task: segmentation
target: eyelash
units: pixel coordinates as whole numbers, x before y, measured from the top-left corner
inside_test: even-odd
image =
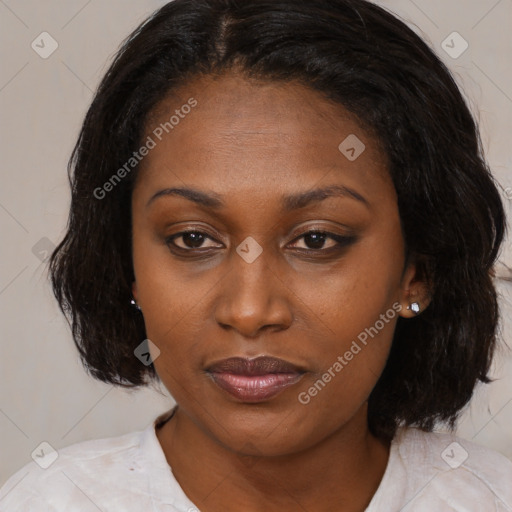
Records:
[[[312,229],[301,234],[292,240],[293,243],[304,237],[312,234],[325,235],[324,243],[329,238],[336,242],[335,246],[324,249],[299,248],[294,250],[305,253],[327,253],[340,250],[347,247],[356,241],[356,236],[346,236],[316,229]],[[184,231],[171,235],[164,240],[166,244],[172,252],[185,253],[192,253],[198,251],[203,253],[215,248],[191,248],[185,249],[176,245],[174,240],[188,234],[196,234],[203,235],[205,238],[216,241],[206,233],[198,230],[191,230],[189,231]]]

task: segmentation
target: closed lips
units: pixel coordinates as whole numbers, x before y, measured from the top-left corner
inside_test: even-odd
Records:
[[[252,359],[238,357],[234,357],[222,360],[209,366],[206,370],[213,373],[231,373],[236,375],[257,376],[265,375],[275,373],[305,373],[302,369],[285,360],[268,356],[263,356]]]
[[[272,398],[301,379],[305,371],[287,361],[269,356],[263,356],[253,359],[235,357],[223,360],[209,366],[207,370],[211,376],[213,381],[218,387],[237,399],[246,402],[263,402]]]

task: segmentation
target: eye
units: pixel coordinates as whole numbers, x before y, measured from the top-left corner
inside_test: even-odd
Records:
[[[296,249],[308,251],[311,250],[320,252],[333,250],[347,246],[354,242],[356,238],[353,236],[346,236],[318,230],[311,230],[301,235],[293,240],[295,241],[303,239],[304,243],[307,247],[295,247]],[[328,247],[324,247],[327,240],[331,241]]]
[[[348,246],[356,240],[356,236],[346,236],[318,230],[311,230],[295,238],[292,243],[303,239],[305,247],[295,246],[299,251],[328,252]],[[218,245],[213,238],[206,233],[199,231],[183,231],[166,238],[165,243],[172,249],[183,252],[194,252],[194,250],[199,250],[215,248],[219,248],[223,245]],[[325,247],[326,241],[330,241],[329,245]],[[211,241],[208,245],[204,245],[207,241]]]
[[[188,251],[195,249],[204,249],[214,247],[217,245],[209,245],[205,247],[203,244],[208,240],[215,241],[210,236],[203,232],[199,231],[186,231],[177,233],[165,239],[168,246],[173,246],[179,250]],[[181,238],[181,244],[176,243],[176,240],[180,240]]]

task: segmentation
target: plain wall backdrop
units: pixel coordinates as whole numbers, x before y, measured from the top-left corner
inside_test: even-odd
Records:
[[[121,41],[151,12],[166,2],[159,0],[0,0],[0,37],[3,64],[0,69],[1,153],[0,223],[2,236],[0,258],[1,372],[0,407],[0,486],[20,467],[31,461],[31,454],[44,440],[57,449],[84,440],[113,436],[144,428],[159,414],[174,404],[165,388],[124,391],[93,380],[81,366],[69,330],[48,285],[45,258],[62,237],[66,225],[70,194],[65,167],[93,93]],[[484,147],[494,175],[500,183],[508,214],[512,209],[512,164],[510,147],[512,128],[512,72],[510,64],[512,45],[512,0],[391,0],[375,2],[396,13],[425,38],[454,73],[480,123]],[[494,384],[479,387],[456,432],[462,437],[493,448],[512,459],[512,355],[502,343],[493,369]],[[512,347],[512,282],[498,281],[503,311],[503,339]],[[500,260],[512,268],[512,250],[508,241]],[[45,55],[58,44],[52,55]]]

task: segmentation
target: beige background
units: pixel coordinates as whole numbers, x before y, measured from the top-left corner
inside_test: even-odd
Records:
[[[44,254],[61,239],[67,218],[69,198],[66,164],[93,92],[120,42],[145,16],[166,2],[155,0],[0,0],[0,39],[2,51],[2,66],[0,72],[1,152],[0,224],[2,233],[0,279],[1,350],[0,431],[0,485],[19,468],[31,460],[31,454],[43,440],[57,449],[82,440],[118,435],[146,427],[156,415],[174,403],[165,390],[122,391],[97,382],[88,377],[80,365],[68,328],[51,294],[46,278]],[[430,42],[432,46],[455,73],[480,121],[485,149],[493,170],[503,189],[503,194],[509,213],[512,194],[512,165],[510,147],[512,100],[512,74],[510,65],[512,16],[512,0],[391,0],[378,2],[399,14]],[[479,388],[457,431],[461,436],[498,450],[512,459],[512,356],[502,345],[495,367],[496,383]],[[505,317],[503,324],[504,339],[512,346],[512,283],[499,283]],[[42,59],[30,45],[44,30],[58,42],[58,48],[48,59]],[[454,31],[460,33],[470,46],[459,58],[451,58],[440,45]],[[508,242],[501,260],[512,267],[512,253]]]

